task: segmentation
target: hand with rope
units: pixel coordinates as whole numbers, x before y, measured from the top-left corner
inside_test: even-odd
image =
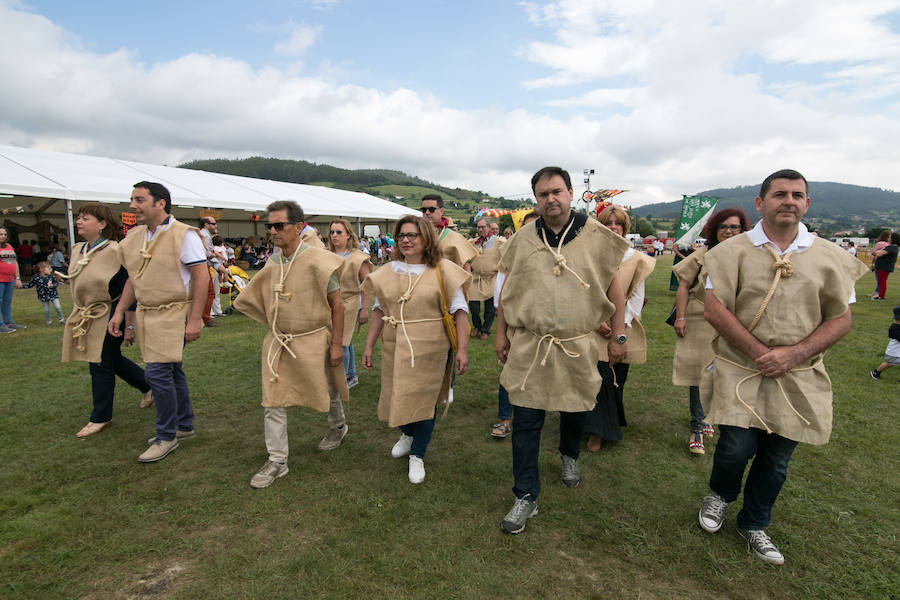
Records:
[[[769,351],[758,357],[755,360],[757,366],[764,376],[769,377],[779,377],[786,374],[803,360],[803,356],[798,353],[795,346],[779,346],[769,349]]]

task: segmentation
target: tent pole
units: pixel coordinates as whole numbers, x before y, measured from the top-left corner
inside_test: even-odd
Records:
[[[357,225],[357,236],[360,240],[362,236],[362,227],[361,218],[357,217],[356,221]]]
[[[69,255],[71,258],[75,238],[74,225],[72,214],[72,202],[68,197],[65,201],[65,206],[66,222],[68,237],[67,243],[68,245]]]

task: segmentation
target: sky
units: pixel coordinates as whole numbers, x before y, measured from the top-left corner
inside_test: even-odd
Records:
[[[0,0],[0,144],[174,165],[193,159],[262,156],[307,160],[347,168],[390,168],[451,187],[458,186],[512,198],[529,194],[531,173],[548,164],[569,169],[577,196],[584,190],[583,169],[595,169],[590,188],[629,189],[620,202],[635,205],[671,201],[712,188],[755,185],[775,169],[795,168],[814,181],[833,181],[900,190],[900,0],[751,0],[747,2],[620,0],[507,1],[503,0],[353,0],[159,1],[142,3],[92,0]]]

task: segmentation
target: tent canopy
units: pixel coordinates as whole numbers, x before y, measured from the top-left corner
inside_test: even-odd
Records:
[[[133,184],[142,180],[158,181],[171,191],[174,206],[188,208],[232,209],[250,211],[264,211],[267,205],[276,200],[296,200],[308,215],[358,218],[364,220],[392,221],[408,214],[420,214],[415,210],[368,194],[317,186],[265,180],[92,156],[27,149],[0,145],[0,194],[8,196],[119,203],[128,202]]]

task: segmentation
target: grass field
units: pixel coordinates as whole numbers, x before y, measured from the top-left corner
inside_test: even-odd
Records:
[[[699,502],[707,489],[713,447],[702,458],[689,456],[687,390],[670,385],[674,333],[663,322],[675,297],[667,288],[671,257],[664,257],[648,282],[644,322],[648,331],[649,363],[632,367],[626,389],[627,428],[624,441],[593,455],[581,454],[582,486],[572,490],[560,484],[556,443],[558,418],[548,418],[541,455],[542,483],[539,512],[522,536],[503,536],[498,524],[512,503],[510,440],[494,441],[487,433],[496,416],[497,362],[488,341],[470,344],[471,371],[457,380],[455,402],[447,419],[439,422],[426,459],[427,480],[417,487],[406,482],[406,462],[388,456],[398,433],[375,419],[378,374],[364,371],[347,407],[350,430],[343,447],[326,454],[315,449],[326,428],[325,415],[298,408],[290,410],[291,472],[264,491],[249,488],[249,479],[266,460],[259,392],[261,327],[240,315],[230,316],[187,347],[185,362],[195,408],[197,434],[160,463],[145,465],[135,462],[153,431],[154,409],[138,410],[139,393],[120,382],[113,427],[84,441],[73,437],[90,416],[90,381],[86,364],[59,364],[60,326],[46,327],[34,290],[16,291],[12,314],[29,329],[0,337],[4,350],[0,404],[0,523],[0,598],[689,598],[888,598],[900,595],[898,549],[900,470],[897,418],[900,368],[888,370],[879,382],[867,374],[882,358],[893,305],[900,304],[900,279],[890,278],[887,303],[873,303],[863,296],[875,286],[871,274],[860,280],[853,329],[825,358],[835,386],[835,428],[829,445],[798,447],[769,532],[788,560],[782,567],[769,566],[750,555],[734,529],[735,506],[719,534],[706,534],[697,525]],[[63,290],[63,306],[72,307],[67,288]],[[356,337],[358,358],[364,337]]]

